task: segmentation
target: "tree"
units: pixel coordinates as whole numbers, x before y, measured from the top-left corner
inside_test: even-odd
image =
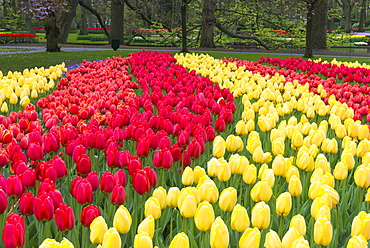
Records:
[[[202,23],[201,30],[200,43],[200,47],[207,48],[212,48],[216,47],[214,41],[214,27],[216,23],[215,13],[216,9],[216,4],[215,0],[204,0],[203,8],[202,13]]]
[[[182,0],[181,11],[181,19],[182,37],[182,47],[181,52],[188,53],[187,40],[187,5],[190,4],[191,0]]]
[[[360,20],[358,30],[359,32],[363,32],[364,30],[365,23],[366,19],[367,9],[367,0],[362,0],[362,2],[360,6],[361,10],[360,11]]]
[[[309,58],[313,57],[313,53],[312,48],[313,48],[312,43],[313,23],[314,13],[315,6],[319,0],[305,0],[305,1],[307,5],[307,12],[306,31],[306,44],[304,57]]]
[[[73,20],[76,15],[76,11],[78,3],[79,0],[67,0],[68,8],[69,12],[62,12],[59,17],[58,20],[57,24],[60,29],[60,33],[57,40],[58,42],[63,44],[67,42],[68,37],[71,26]]]
[[[352,30],[352,25],[351,14],[354,4],[352,0],[336,0],[339,6],[342,7],[343,11],[343,15],[345,20],[344,25],[344,29],[346,33],[350,33]]]
[[[33,19],[42,20],[44,21],[46,34],[47,43],[47,47],[46,51],[51,52],[59,52],[60,48],[58,46],[57,38],[59,35],[60,31],[57,25],[57,18],[60,13],[69,11],[67,10],[68,4],[63,0],[31,0],[23,2],[23,1],[19,2],[20,7],[22,12],[26,15]]]
[[[329,4],[328,0],[319,0],[316,5],[314,9],[313,21],[313,25],[312,27],[315,32],[312,32],[312,47],[313,49],[326,50],[327,48],[327,36],[328,12]]]
[[[124,44],[124,35],[123,30],[124,24],[123,20],[124,10],[124,0],[111,0],[111,29],[110,38],[113,39],[119,39],[121,44]]]

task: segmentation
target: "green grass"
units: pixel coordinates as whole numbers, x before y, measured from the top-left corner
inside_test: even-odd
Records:
[[[47,67],[59,64],[63,62],[67,63],[72,62],[86,60],[92,61],[100,59],[106,59],[107,57],[118,56],[128,56],[129,53],[133,53],[133,51],[120,51],[106,50],[104,51],[92,51],[70,52],[48,53],[49,52],[26,53],[8,54],[0,55],[0,70],[5,74],[9,71],[22,71],[26,68]],[[262,56],[271,56],[283,58],[293,57],[290,55],[281,55],[277,56],[273,55],[238,53],[209,52],[209,54],[216,58],[228,58],[232,57],[244,60],[257,61]],[[352,62],[357,61],[361,63],[365,63],[370,64],[370,58],[366,59],[361,58],[347,57],[346,58],[336,57],[337,60]],[[322,60],[330,61],[335,57],[322,57]]]

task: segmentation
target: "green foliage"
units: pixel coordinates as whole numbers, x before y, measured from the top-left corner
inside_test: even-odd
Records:
[[[106,36],[91,36],[90,39],[92,41],[109,41],[109,38]]]
[[[78,35],[77,38],[77,40],[90,40],[92,36],[86,35]]]

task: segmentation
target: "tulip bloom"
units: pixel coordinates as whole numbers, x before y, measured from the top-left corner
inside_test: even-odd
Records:
[[[191,218],[195,216],[196,211],[198,203],[198,201],[193,191],[187,190],[188,191],[184,191],[180,192],[180,196],[178,198],[178,207],[182,216],[186,218]]]
[[[299,231],[300,235],[305,236],[306,234],[306,223],[304,217],[302,215],[298,214],[298,215],[293,216],[290,222],[289,228],[294,227]]]
[[[197,228],[201,231],[207,231],[211,230],[211,227],[214,221],[215,217],[214,211],[212,205],[208,202],[206,201],[202,201],[198,206],[194,217],[194,221]]]
[[[55,221],[56,225],[60,231],[64,232],[65,231],[69,231],[73,229],[75,222],[75,218],[74,213],[71,207],[64,203],[61,203],[57,209],[55,211]]]
[[[83,205],[87,204],[91,204],[93,199],[93,193],[91,184],[85,179],[80,178],[76,177],[72,182],[71,187],[71,193],[73,197],[77,200],[79,204]]]
[[[25,238],[25,225],[23,217],[20,215],[15,214],[11,214],[7,216],[2,234],[2,238],[5,248],[15,248],[22,247],[24,246]]]
[[[213,156],[217,158],[223,157],[225,153],[226,147],[226,141],[220,136],[216,136],[213,142]]]
[[[78,174],[79,175],[84,177],[85,176],[91,172],[92,165],[90,157],[85,154],[81,154],[77,159],[76,164],[76,170]]]
[[[99,216],[93,220],[90,226],[90,231],[91,229],[90,236],[90,240],[92,244],[102,244],[104,236],[104,235],[108,229],[108,227],[106,223],[104,218],[101,216]]]
[[[283,248],[282,242],[281,241],[278,235],[274,230],[270,229],[270,230],[266,235],[266,237],[264,247],[269,248]]]
[[[221,210],[225,212],[231,212],[234,208],[237,201],[237,192],[235,188],[231,187],[224,189],[221,194],[219,200],[219,205]]]
[[[190,245],[188,236],[183,232],[176,234],[175,236],[172,240],[170,244],[169,248],[180,248],[178,247],[185,248],[190,248]]]
[[[117,210],[114,216],[113,222],[113,226],[116,228],[119,233],[124,234],[129,232],[132,223],[132,219],[130,214],[128,210],[122,205],[117,209]]]
[[[6,180],[6,192],[9,197],[17,197],[17,198],[21,196],[25,190],[23,186],[20,178],[16,175],[10,175]]]
[[[100,179],[100,189],[102,192],[107,194],[112,192],[114,187],[114,181],[115,183],[114,177],[112,173],[108,171],[107,171],[103,173]]]
[[[239,247],[242,248],[258,248],[260,244],[260,237],[261,235],[259,230],[255,227],[253,228],[249,228],[245,230],[239,241]]]
[[[370,185],[370,169],[363,164],[362,164],[358,166],[354,174],[354,180],[357,186],[363,188],[368,188]]]
[[[137,232],[137,233],[141,234],[140,233],[144,232],[148,234],[150,238],[152,238],[154,234],[155,226],[155,221],[153,216],[150,215],[147,217],[138,225]]]
[[[167,193],[165,189],[161,186],[154,189],[152,196],[157,199],[158,199],[160,206],[161,209],[165,209],[167,206]]]
[[[174,208],[176,208],[178,204],[177,201],[177,197],[180,191],[179,188],[175,187],[170,187],[172,188],[169,188],[166,199],[167,199],[167,203],[169,207]]]
[[[250,193],[250,195],[253,201],[256,202],[264,201],[267,202],[269,201],[272,195],[272,191],[271,187],[269,183],[266,179],[262,179],[262,180],[255,184],[252,189]]]
[[[40,145],[36,142],[32,142],[29,146],[27,152],[27,154],[31,160],[35,161],[40,160],[44,157],[44,152],[42,146]]]
[[[245,169],[243,172],[243,180],[246,184],[250,185],[255,183],[257,179],[257,167],[253,164],[249,164]]]
[[[286,217],[289,214],[292,207],[292,200],[291,195],[289,192],[285,192],[285,193],[280,194],[276,200],[276,213],[280,216]]]
[[[161,208],[158,199],[154,197],[149,197],[145,203],[145,207],[144,214],[145,212],[145,217],[147,217],[150,215],[151,215],[155,218],[153,219],[159,219],[161,216]]]
[[[63,239],[60,243],[53,239],[48,238],[46,239],[45,239],[39,247],[40,248],[48,248],[55,247],[70,248],[74,248],[74,246],[68,239],[64,238]]]
[[[369,240],[370,238],[370,214],[363,211],[361,211],[353,220],[351,230],[351,235],[352,237],[360,235],[363,235],[366,240]]]
[[[8,206],[8,200],[6,195],[3,189],[0,188],[0,214],[2,214],[7,210]]]
[[[290,195],[294,197],[299,197],[302,193],[302,184],[300,178],[294,175],[290,178],[288,188]]]
[[[314,225],[314,241],[317,245],[328,246],[332,240],[333,230],[332,224],[327,219],[319,216]]]
[[[231,215],[231,228],[236,231],[240,232],[244,232],[250,225],[250,220],[247,211],[244,207],[239,204],[237,204],[234,208]]]
[[[182,184],[186,186],[189,186],[193,184],[194,180],[194,173],[192,168],[190,167],[186,167],[183,172],[182,177]]]
[[[350,238],[347,244],[347,248],[366,248],[368,247],[368,243],[365,238],[361,235],[357,235],[359,236],[354,236]]]
[[[135,235],[134,244],[134,248],[153,248],[153,243],[150,235],[145,232],[139,232],[139,233]]]
[[[134,188],[137,192],[138,193],[142,195],[149,192],[150,190],[151,183],[150,183],[149,179],[145,170],[139,170],[133,175],[132,182]]]
[[[81,224],[86,227],[90,227],[91,224],[93,220],[99,216],[101,216],[101,213],[99,209],[96,205],[89,205],[85,207],[82,210],[80,218]]]
[[[49,194],[44,192],[40,195],[34,198],[33,205],[33,211],[35,216],[38,221],[49,221],[53,218],[54,210],[54,206],[53,201]]]
[[[221,217],[217,217],[213,224],[212,224],[210,236],[210,244],[211,248],[227,248],[229,245],[229,234],[228,229]]]
[[[110,202],[115,205],[121,205],[125,202],[126,198],[126,192],[124,188],[121,184],[118,184],[114,186],[112,193],[110,197]]]
[[[121,248],[122,244],[121,238],[119,234],[116,229],[117,228],[111,227],[113,228],[110,228],[105,232],[102,243],[102,248]]]
[[[270,207],[264,202],[262,201],[258,203],[252,208],[251,217],[253,226],[256,227],[261,230],[265,229],[269,226],[270,222]]]

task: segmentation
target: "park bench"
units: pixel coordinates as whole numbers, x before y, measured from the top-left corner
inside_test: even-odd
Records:
[[[370,47],[369,45],[367,46],[331,46],[332,49],[367,49],[367,53],[370,53]]]
[[[234,49],[258,49],[258,47],[257,43],[251,42],[252,43],[238,42],[231,42],[223,44],[227,47]]]

